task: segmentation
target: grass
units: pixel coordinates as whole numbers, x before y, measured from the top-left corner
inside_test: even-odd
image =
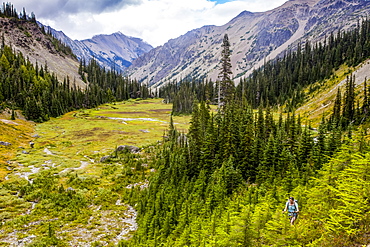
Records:
[[[320,82],[317,82],[311,86],[319,88],[312,93],[308,95],[309,89],[308,87],[305,91],[305,93],[308,94],[306,99],[303,105],[297,109],[296,114],[300,114],[302,118],[302,122],[311,122],[311,126],[318,127],[324,114],[324,117],[328,117],[332,110],[337,93],[338,86],[341,90],[342,96],[343,98],[345,87],[345,83],[340,83],[346,80],[346,77],[350,75],[354,71],[360,67],[361,65],[355,68],[349,67],[346,65],[342,65],[330,78]],[[356,87],[358,97],[362,96],[363,87],[362,82]]]
[[[51,152],[56,153],[60,152],[67,158],[72,159],[85,156],[99,158],[96,156],[107,154],[113,151],[117,145],[126,145],[143,146],[150,145],[161,139],[169,124],[171,105],[161,103],[161,99],[153,99],[151,100],[133,101],[122,102],[114,104],[105,104],[96,109],[82,110],[69,113],[59,118],[37,125],[36,130],[41,137],[35,140],[35,144],[39,149],[48,148]],[[178,129],[182,130],[186,130],[188,125],[189,117],[174,117]],[[134,120],[129,120],[109,119],[110,118],[129,118]],[[143,119],[149,118],[157,121],[148,121]]]
[[[13,171],[0,184],[0,217],[5,223],[0,229],[4,234],[0,235],[0,242],[9,241],[8,237],[18,230],[17,235],[22,236],[33,234],[37,236],[34,241],[42,241],[46,237],[47,227],[49,223],[55,226],[56,235],[64,243],[72,239],[77,243],[73,235],[84,229],[88,229],[97,236],[106,232],[105,225],[98,223],[102,220],[112,222],[110,234],[96,241],[110,240],[122,226],[118,219],[125,217],[127,197],[131,195],[128,185],[144,181],[151,172],[152,165],[141,166],[146,163],[146,153],[114,159],[109,164],[98,162],[102,156],[112,154],[116,147],[120,145],[132,145],[140,147],[149,147],[162,140],[166,130],[169,126],[172,104],[163,104],[161,99],[151,99],[149,100],[134,100],[102,105],[97,108],[74,111],[44,123],[36,124],[18,119],[13,122],[0,123],[1,141],[12,142],[12,146],[5,146],[0,149],[1,160],[3,164],[2,179],[9,172],[7,168],[11,167]],[[190,121],[190,116],[174,116],[173,120],[177,129],[186,132]],[[67,200],[78,202],[79,198],[83,198],[88,206],[73,209],[67,205],[61,206]],[[53,181],[50,186],[57,188],[56,195],[50,194],[49,187],[42,185],[43,181]],[[73,188],[74,199],[66,199],[67,188]],[[27,191],[25,195],[19,198],[17,194],[22,188]],[[26,179],[19,176],[26,176],[32,180],[34,185],[30,187]],[[35,144],[34,148],[30,148],[28,143],[32,140]],[[118,199],[122,200],[122,206],[115,205]],[[32,202],[37,202],[34,209],[30,210],[32,206]],[[95,241],[86,235],[86,241]],[[9,116],[2,116],[0,119],[9,119]],[[28,154],[21,152],[26,150]],[[5,161],[10,161],[10,165]]]
[[[5,142],[12,143],[8,146],[0,145],[0,182],[9,172],[8,167],[11,166],[10,161],[14,158],[16,153],[28,148],[29,146],[29,142],[34,131],[35,123],[31,122],[20,119],[10,120],[10,112],[5,111],[4,113],[0,114],[0,141]]]

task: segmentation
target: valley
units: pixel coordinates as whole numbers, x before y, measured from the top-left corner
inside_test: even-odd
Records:
[[[370,3],[365,0],[290,0],[281,6],[265,12],[244,11],[223,26],[205,26],[193,30],[154,49],[141,39],[127,36],[120,32],[109,35],[95,35],[92,39],[73,41],[64,34],[37,22],[34,14],[18,13],[9,2],[0,7],[0,32],[2,37],[0,55],[0,246],[45,247],[82,246],[86,247],[169,246],[245,246],[370,247],[370,233],[370,45]],[[92,16],[97,3],[92,2],[88,12]],[[118,4],[110,7],[132,8]],[[105,2],[101,1],[98,13]]]

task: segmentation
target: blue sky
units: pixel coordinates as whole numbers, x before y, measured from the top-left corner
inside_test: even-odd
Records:
[[[215,2],[218,4],[222,4],[227,2],[231,2],[228,0],[216,0]]]
[[[27,13],[34,12],[37,19],[44,24],[49,25],[57,30],[61,30],[71,38],[80,40],[90,38],[94,35],[101,34],[110,34],[119,31],[126,35],[141,38],[145,41],[154,46],[162,45],[170,39],[175,38],[193,29],[201,27],[205,25],[223,25],[243,11],[260,12],[270,10],[283,4],[287,0],[172,0],[11,0],[12,3],[19,13],[25,6]]]

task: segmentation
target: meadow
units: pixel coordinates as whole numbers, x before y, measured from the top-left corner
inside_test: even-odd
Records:
[[[109,104],[105,104],[93,109],[86,109],[70,112],[62,116],[43,123],[37,124],[18,119],[14,121],[18,125],[1,122],[5,141],[13,142],[12,146],[1,148],[2,170],[3,177],[0,186],[0,220],[4,223],[0,228],[0,244],[5,246],[16,243],[20,246],[39,246],[44,243],[65,246],[77,244],[81,246],[98,246],[102,244],[116,245],[120,240],[128,238],[132,232],[136,230],[136,211],[129,203],[134,191],[147,186],[147,178],[154,170],[148,158],[151,149],[165,139],[170,120],[172,105],[162,103],[162,99],[151,99],[147,100],[131,100]],[[173,116],[173,122],[178,130],[186,132],[190,121],[190,116]],[[121,145],[131,145],[141,148],[141,152],[136,154],[126,153],[116,154],[115,149]],[[111,154],[111,159],[107,162],[101,163],[100,158]],[[25,136],[16,142],[13,135]],[[30,148],[29,141],[34,141],[34,147]]]

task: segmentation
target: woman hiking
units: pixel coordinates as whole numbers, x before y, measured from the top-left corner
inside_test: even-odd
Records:
[[[293,225],[295,221],[297,218],[299,210],[297,202],[295,201],[293,197],[290,197],[288,201],[286,203],[285,209],[283,211],[284,214],[287,210],[289,216],[291,225]]]

